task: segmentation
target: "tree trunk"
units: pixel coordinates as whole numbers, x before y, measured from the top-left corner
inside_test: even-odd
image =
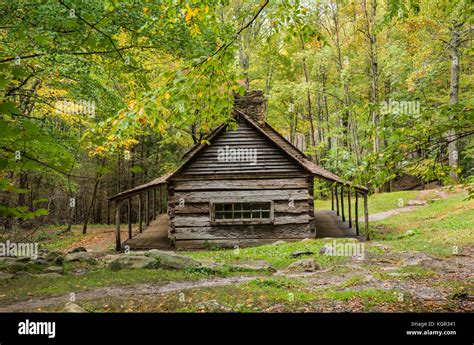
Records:
[[[377,37],[375,31],[375,27],[377,4],[376,0],[371,0],[370,14],[368,13],[366,0],[364,0],[362,3],[366,21],[366,32],[369,42],[370,71],[371,73],[371,89],[370,98],[372,105],[371,114],[371,118],[374,129],[373,148],[373,153],[378,153],[380,149],[380,138],[378,134],[379,117],[378,110],[378,69],[377,46]]]
[[[310,138],[311,144],[313,147],[316,146],[315,133],[314,123],[313,119],[312,110],[311,100],[311,96],[309,88],[309,75],[307,69],[306,63],[306,59],[307,58],[303,57],[302,62],[302,66],[304,74],[306,84],[307,84],[308,89],[306,93],[307,105],[307,109],[308,119],[310,123],[310,131],[311,129]],[[303,38],[300,34],[300,38],[302,50],[304,53],[305,47]]]
[[[106,160],[107,159],[103,158],[101,166],[101,170],[97,173],[93,189],[92,198],[88,208],[87,209],[84,218],[83,229],[82,233],[85,234],[87,233],[87,228],[90,217],[94,208],[95,203],[96,201],[98,189],[102,175],[101,171],[104,167]]]
[[[459,48],[461,40],[460,37],[460,33],[458,27],[454,26],[452,30],[450,46],[451,64],[450,88],[449,101],[451,106],[454,106],[458,104],[459,87]],[[456,134],[455,129],[450,129],[447,134],[448,146],[448,160],[450,168],[450,175],[451,181],[455,183],[458,181],[458,158],[457,141],[455,140]],[[450,114],[450,121],[454,120],[454,114]]]

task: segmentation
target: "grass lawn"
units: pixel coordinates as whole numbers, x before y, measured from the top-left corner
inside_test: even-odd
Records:
[[[380,221],[370,223],[370,230],[372,235],[372,239],[378,241],[385,243],[394,249],[402,251],[406,250],[419,251],[434,255],[443,256],[451,255],[462,251],[464,247],[474,244],[474,200],[466,201],[464,194],[458,194],[447,198],[438,200],[416,210],[415,211],[403,213]],[[402,235],[409,230],[412,235],[408,236]]]
[[[283,269],[295,261],[302,258],[292,258],[291,253],[298,251],[312,252],[314,254],[304,256],[304,258],[313,258],[324,267],[327,267],[342,262],[348,258],[337,256],[320,255],[319,250],[328,242],[325,240],[318,239],[307,242],[287,242],[282,244],[276,245],[271,244],[245,248],[233,249],[220,249],[203,251],[187,252],[181,253],[197,259],[210,259],[218,261],[222,261],[231,264],[235,264],[258,260],[263,260],[269,263],[276,269]],[[347,240],[341,239],[341,244]]]
[[[147,296],[129,296],[122,298],[98,297],[94,300],[83,300],[80,305],[89,311],[152,311],[175,312],[218,311],[375,311],[430,311],[430,302],[423,304],[409,292],[395,289],[383,289],[384,284],[395,281],[404,283],[450,290],[452,296],[472,295],[473,283],[465,279],[459,280],[454,276],[434,268],[417,265],[405,267],[397,263],[349,262],[350,257],[323,255],[319,252],[328,240],[317,239],[234,249],[217,249],[185,252],[180,253],[197,259],[210,260],[224,263],[223,267],[215,270],[206,268],[178,271],[168,271],[160,269],[127,269],[115,271],[85,262],[64,264],[66,275],[57,277],[47,276],[26,276],[0,282],[0,306],[31,298],[38,298],[112,286],[124,286],[136,284],[162,284],[174,282],[192,282],[203,279],[236,276],[250,276],[252,280],[242,283],[223,286],[191,288],[182,292],[177,291]],[[474,200],[465,201],[466,193],[451,193],[445,198],[435,198],[436,193],[424,192],[422,196],[431,200],[427,206],[421,206],[412,211],[395,215],[379,221],[370,223],[371,241],[365,243],[366,252],[372,258],[383,261],[390,253],[421,252],[444,259],[453,259],[452,254],[467,252],[474,245]],[[288,265],[302,258],[314,258],[326,271],[318,271],[315,276],[320,285],[308,278],[299,278],[277,275],[273,276],[271,272],[258,272],[242,269],[231,269],[224,264],[251,264],[262,259],[278,270],[284,270]],[[378,194],[370,197],[371,212],[382,212],[398,206],[398,200],[420,199],[419,191]],[[70,246],[76,236],[80,236],[78,229],[55,240],[51,229],[42,235],[49,248],[58,249]],[[42,310],[60,311],[64,304],[48,306]],[[301,257],[293,258],[291,254],[297,251],[311,252]],[[89,271],[79,275],[71,273],[79,267]],[[372,285],[366,285],[367,273],[372,276]],[[40,273],[35,266],[30,268],[29,273]],[[389,271],[385,271],[386,266],[396,266]],[[449,308],[446,304],[438,309]]]

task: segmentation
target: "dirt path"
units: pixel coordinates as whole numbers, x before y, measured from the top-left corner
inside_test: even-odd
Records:
[[[176,282],[164,284],[140,284],[121,286],[116,286],[100,288],[77,292],[75,292],[75,301],[78,302],[106,297],[115,298],[121,298],[140,295],[154,295],[160,293],[166,293],[175,291],[179,291],[196,288],[216,287],[228,285],[244,283],[251,280],[259,278],[259,276],[237,276],[239,277],[219,278],[202,280],[191,282]],[[18,302],[8,306],[0,307],[0,312],[34,312],[39,308],[56,305],[65,304],[70,301],[70,293],[42,299],[34,299]]]
[[[406,207],[402,207],[382,212],[371,214],[369,214],[369,221],[377,221],[385,219],[394,215],[401,214],[399,213],[409,212],[424,206],[404,206]]]

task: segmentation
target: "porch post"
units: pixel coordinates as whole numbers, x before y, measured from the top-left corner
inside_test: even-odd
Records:
[[[143,198],[141,192],[139,195],[139,203],[138,214],[139,232],[142,233],[143,229],[143,221],[142,216],[143,210],[142,212],[143,206]]]
[[[153,188],[152,190],[152,194],[153,198],[152,205],[153,205],[152,210],[153,220],[157,219],[156,218],[156,188]]]
[[[116,251],[121,251],[121,247],[120,220],[120,201],[117,200],[115,204],[115,215],[116,235]]]
[[[352,224],[351,211],[351,189],[349,186],[348,191],[348,210],[349,224],[349,228],[352,228]]]
[[[369,240],[369,226],[368,207],[368,200],[367,193],[364,193],[363,198],[364,196],[364,214],[365,226],[366,240]]]
[[[157,213],[162,214],[163,212],[163,195],[162,190],[163,192],[163,187],[161,184],[159,187],[159,212]]]
[[[359,222],[358,205],[358,193],[356,189],[355,192],[355,198],[356,196],[355,205],[355,216],[356,232],[357,237],[359,234]]]
[[[145,196],[145,223],[146,227],[148,227],[150,223],[150,211],[149,213],[150,203],[149,191],[147,188]]]
[[[132,201],[130,196],[128,199],[128,212],[127,216],[128,224],[128,233],[129,239],[132,239]]]
[[[334,188],[335,192],[336,202],[336,213],[338,217],[340,215],[339,208],[339,200],[338,191],[337,184]]]
[[[334,211],[334,187],[331,187],[331,210]]]
[[[342,221],[345,222],[344,205],[344,187],[345,186],[341,185],[341,207]]]

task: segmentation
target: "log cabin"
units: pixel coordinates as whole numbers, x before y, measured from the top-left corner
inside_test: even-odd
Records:
[[[242,246],[279,240],[297,240],[317,237],[318,225],[315,219],[313,188],[313,178],[319,178],[332,184],[332,210],[336,198],[337,214],[345,220],[343,197],[348,195],[349,229],[352,225],[350,195],[352,189],[356,199],[357,209],[359,193],[364,199],[365,223],[367,227],[367,189],[344,181],[338,176],[315,164],[265,121],[267,107],[265,98],[262,91],[249,91],[244,95],[235,97],[233,113],[234,126],[223,123],[208,134],[203,142],[195,145],[183,157],[183,162],[178,169],[148,183],[118,194],[110,198],[116,205],[117,238],[116,247],[121,250],[119,202],[128,199],[129,238],[131,237],[130,198],[135,195],[140,195],[139,212],[140,233],[142,229],[142,216],[143,208],[142,193],[146,192],[146,221],[150,220],[148,211],[150,200],[148,190],[160,188],[160,193],[165,188],[167,199],[168,237],[172,246],[194,248],[207,245],[226,246]],[[358,212],[356,208],[356,231],[359,236]],[[155,196],[152,209],[155,209]]]

